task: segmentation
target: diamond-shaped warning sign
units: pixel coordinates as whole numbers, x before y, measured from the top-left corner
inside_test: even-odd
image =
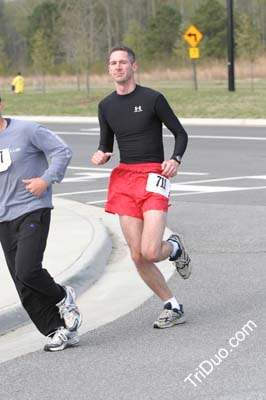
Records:
[[[195,25],[191,25],[185,33],[183,37],[192,47],[197,47],[198,43],[199,43],[203,36],[203,34],[199,31]]]

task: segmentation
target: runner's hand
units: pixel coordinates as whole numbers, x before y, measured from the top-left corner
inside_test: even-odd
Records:
[[[166,176],[167,177],[171,178],[176,176],[178,171],[178,166],[179,166],[178,162],[172,159],[171,160],[163,161],[162,165],[161,163],[162,169],[162,175]]]
[[[93,164],[98,165],[105,164],[113,155],[113,153],[109,152],[104,152],[100,150],[98,150],[98,151],[94,153],[91,160]]]
[[[25,189],[35,196],[41,196],[48,187],[48,184],[41,178],[32,178],[30,179],[23,179],[22,182],[23,183],[25,184]]]

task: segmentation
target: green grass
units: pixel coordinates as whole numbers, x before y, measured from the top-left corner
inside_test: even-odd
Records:
[[[256,84],[255,90],[252,91],[247,83],[243,84],[243,82],[236,83],[236,92],[229,92],[227,88],[227,82],[198,83],[198,92],[194,90],[192,82],[168,82],[159,82],[141,83],[160,91],[165,95],[173,109],[179,117],[228,118],[266,118],[266,98],[265,94],[266,86],[266,82],[261,82]],[[9,92],[2,93],[2,98],[4,105],[3,115],[49,115],[76,116],[97,116],[97,105],[102,98],[114,90],[112,84],[105,87],[92,88],[88,97],[85,91],[68,90],[48,88],[47,93],[34,92],[28,90],[22,95],[15,95]]]
[[[96,90],[92,90],[89,96],[83,91],[59,91],[44,93],[35,93],[31,92],[18,95],[7,93],[2,95],[2,100],[4,104],[4,110],[3,114],[8,115],[43,115],[82,116],[97,116],[97,104],[103,97],[109,93],[109,89],[98,89]]]

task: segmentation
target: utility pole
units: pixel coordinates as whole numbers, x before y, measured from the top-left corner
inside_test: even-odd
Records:
[[[234,32],[233,11],[233,0],[227,0],[227,36],[228,58],[228,87],[229,91],[235,91],[235,87],[234,68]]]

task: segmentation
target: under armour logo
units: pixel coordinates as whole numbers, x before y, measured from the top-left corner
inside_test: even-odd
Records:
[[[134,111],[135,112],[142,112],[143,111],[141,106],[135,106]]]

